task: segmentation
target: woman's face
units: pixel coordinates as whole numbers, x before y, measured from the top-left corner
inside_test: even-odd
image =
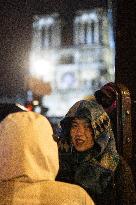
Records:
[[[86,119],[81,119],[75,118],[72,122],[71,131],[70,129],[70,134],[72,142],[72,143],[77,151],[82,152],[87,150],[93,147],[94,143],[94,137],[93,130],[90,123],[85,120]]]

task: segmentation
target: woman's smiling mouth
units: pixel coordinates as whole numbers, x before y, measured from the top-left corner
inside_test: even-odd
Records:
[[[77,138],[75,141],[76,145],[79,146],[83,145],[85,141],[85,140]]]

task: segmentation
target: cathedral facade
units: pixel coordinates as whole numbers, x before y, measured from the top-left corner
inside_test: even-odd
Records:
[[[62,45],[62,40],[68,40],[63,36],[62,30],[65,26],[67,22],[62,19],[58,12],[51,15],[39,16],[35,16],[33,26],[33,36],[31,53],[30,58],[30,75],[40,79],[45,82],[50,83],[52,90],[51,94],[43,96],[43,105],[49,108],[48,115],[51,116],[63,116],[71,106],[74,103],[78,100],[84,99],[88,96],[93,94],[95,90],[96,90],[106,83],[114,80],[114,46],[112,36],[112,25],[110,13],[102,9],[97,8],[90,10],[79,11],[73,16],[72,23],[72,32],[71,30],[72,41],[71,45],[67,46]]]

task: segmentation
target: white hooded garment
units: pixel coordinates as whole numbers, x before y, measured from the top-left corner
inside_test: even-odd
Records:
[[[57,145],[52,136],[53,134],[51,126],[47,119],[41,115],[36,113],[30,112],[20,112],[8,115],[0,124],[0,205],[37,205],[41,204],[46,205],[94,205],[93,201],[83,189],[75,185],[60,182],[56,182],[55,178],[58,172],[59,167],[58,156],[58,152]]]

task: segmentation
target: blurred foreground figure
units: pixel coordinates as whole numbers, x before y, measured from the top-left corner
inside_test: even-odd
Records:
[[[116,205],[129,205],[136,204],[136,190],[134,178],[135,174],[135,167],[134,163],[135,155],[133,152],[133,137],[132,132],[131,105],[131,95],[129,89],[124,85],[120,83],[114,83],[110,82],[101,87],[100,90],[97,90],[94,95],[98,103],[103,106],[104,109],[107,113],[110,118],[114,135],[116,141],[116,145],[118,152],[120,156],[120,164],[117,171],[115,178],[114,176],[114,181],[116,185],[116,194],[117,198]],[[127,140],[125,139],[129,139],[129,141]]]
[[[101,89],[96,91],[94,94],[97,101],[101,106],[102,104],[102,106],[110,118],[112,127],[114,134],[115,135],[116,135],[116,131],[117,127],[116,122],[117,124],[117,119],[116,114],[117,116],[117,108],[116,95],[117,91],[113,88],[115,87],[114,83],[110,82],[111,83],[108,83],[101,87]]]
[[[16,112],[8,115],[5,119],[1,121],[0,126],[0,204],[7,205],[11,204],[16,205],[31,205],[35,204],[50,205],[95,205],[91,199],[83,189],[77,186],[60,182],[55,182],[55,178],[57,174],[59,167],[58,156],[58,152],[57,145],[52,136],[53,133],[50,124],[46,118],[39,114],[31,112]]]
[[[95,94],[95,96],[99,104],[101,104],[107,113],[108,114],[110,114],[116,107],[116,92],[114,88],[113,89],[114,83],[111,82],[106,84],[102,87],[101,88],[101,89],[96,91]]]

